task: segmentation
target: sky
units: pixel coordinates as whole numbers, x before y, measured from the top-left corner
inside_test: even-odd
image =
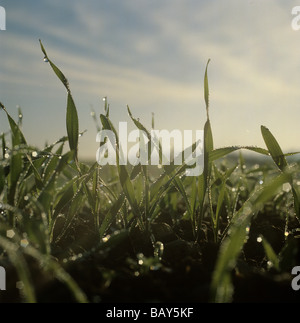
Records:
[[[151,127],[151,115],[155,113],[155,129],[203,130],[206,119],[203,84],[206,62],[211,59],[208,71],[210,91],[210,116],[214,137],[215,147],[238,145],[264,146],[259,126],[266,125],[277,139],[285,152],[300,151],[300,32],[292,29],[292,8],[300,5],[300,1],[280,0],[107,0],[26,0],[0,0],[0,5],[6,9],[6,31],[0,31],[0,99],[12,116],[17,117],[17,106],[21,106],[24,116],[22,129],[28,142],[41,148],[47,143],[52,143],[66,134],[65,118],[67,97],[65,89],[43,58],[39,45],[40,38],[51,60],[62,70],[68,79],[79,114],[80,131],[88,130],[80,140],[79,155],[86,159],[95,159],[97,148],[95,126],[91,117],[91,108],[96,111],[97,116],[103,112],[103,97],[108,97],[111,109],[111,117],[114,123],[130,121],[126,107],[128,103],[134,116],[147,126]],[[8,126],[5,114],[0,111],[0,133],[7,131]]]

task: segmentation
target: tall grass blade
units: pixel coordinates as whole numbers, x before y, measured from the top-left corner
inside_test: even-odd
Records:
[[[63,84],[67,90],[67,92],[70,92],[69,84],[67,78],[65,76],[57,66],[52,62],[48,56],[44,47],[41,40],[39,40],[41,48],[42,51],[46,60],[48,61],[54,72]]]
[[[41,49],[43,53],[50,64],[50,65],[57,76],[63,84],[67,90],[68,95],[67,100],[67,110],[66,119],[67,131],[70,149],[75,152],[75,159],[77,160],[78,147],[79,131],[79,124],[77,110],[72,96],[67,78],[65,76],[57,66],[50,60],[42,43],[40,39]]]
[[[281,148],[273,135],[267,127],[261,126],[261,130],[263,138],[268,149],[275,163],[280,170],[283,171],[286,166],[288,165]]]
[[[79,131],[79,124],[77,111],[73,98],[70,93],[68,93],[67,110],[66,123],[70,149],[74,151],[75,153],[75,157],[77,158],[78,149]]]
[[[210,58],[207,63],[206,70],[205,69],[204,86],[204,95],[206,106],[207,116],[208,121],[209,119],[209,91],[208,74],[208,66],[210,62]]]

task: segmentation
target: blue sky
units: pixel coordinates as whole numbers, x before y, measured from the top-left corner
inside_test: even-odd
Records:
[[[0,100],[13,115],[17,115],[16,105],[20,105],[24,113],[23,130],[28,142],[42,147],[46,141],[52,142],[66,134],[65,124],[66,95],[65,90],[48,65],[44,63],[37,39],[41,38],[50,58],[59,66],[69,80],[80,118],[80,130],[88,130],[80,142],[80,155],[86,158],[95,158],[97,148],[95,127],[90,115],[92,105],[99,115],[103,107],[102,97],[107,96],[110,102],[112,119],[116,122],[128,120],[126,105],[130,106],[134,115],[147,125],[151,125],[151,112],[155,113],[156,129],[203,129],[205,121],[205,107],[203,97],[203,80],[206,63],[210,57],[209,78],[211,94],[211,119],[216,147],[236,145],[264,145],[260,132],[260,124],[269,127],[281,144],[284,150],[300,150],[299,140],[300,136],[300,32],[291,29],[292,9],[298,1],[260,0],[209,0],[85,0],[42,0],[36,1],[0,0],[0,5],[6,9],[7,31],[0,31]],[[5,114],[0,112],[0,133],[8,129]]]

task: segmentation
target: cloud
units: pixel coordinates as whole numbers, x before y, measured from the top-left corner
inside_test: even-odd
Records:
[[[292,1],[219,1],[174,0],[104,1],[44,1],[35,6],[33,1],[28,1],[26,7],[20,0],[10,5],[10,31],[1,39],[0,94],[5,101],[12,102],[12,98],[21,100],[25,97],[40,98],[45,97],[43,113],[47,117],[50,104],[55,113],[59,113],[58,107],[64,103],[64,91],[59,81],[43,61],[37,38],[42,38],[49,55],[69,79],[73,93],[77,100],[83,128],[90,127],[88,108],[90,104],[98,104],[101,96],[108,96],[113,105],[113,116],[116,120],[126,116],[125,104],[130,104],[134,113],[143,120],[150,119],[151,111],[155,112],[160,126],[165,128],[198,129],[203,126],[205,115],[203,99],[203,74],[208,57],[212,59],[209,69],[209,78],[211,93],[211,114],[217,146],[228,144],[262,144],[259,128],[261,123],[279,130],[279,136],[286,148],[298,145],[290,136],[297,136],[297,123],[300,81],[296,72],[299,68],[299,34],[290,29]],[[23,90],[22,96],[15,92],[15,88]],[[87,135],[89,141],[95,140],[92,136]],[[34,20],[31,14],[35,7]],[[34,115],[29,117],[34,120]]]

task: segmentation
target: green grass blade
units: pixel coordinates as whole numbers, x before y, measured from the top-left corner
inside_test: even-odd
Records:
[[[0,108],[2,108],[5,112],[7,116],[9,123],[12,135],[12,143],[13,147],[21,145],[27,146],[27,144],[24,136],[18,125],[10,115],[3,104],[0,101]],[[3,137],[2,139],[2,144],[3,142]]]
[[[207,121],[204,128],[204,166],[206,166],[206,171],[209,172],[210,165],[210,161],[209,157],[212,152],[214,148],[212,131],[210,122],[208,119]],[[208,175],[207,173],[206,176]]]
[[[123,205],[125,200],[125,195],[123,194],[122,193],[112,206],[108,212],[105,216],[102,223],[101,222],[100,231],[100,238],[104,237],[104,236],[106,232],[109,228],[111,224],[112,224]]]
[[[75,152],[75,159],[77,160],[78,145],[79,133],[79,124],[77,110],[72,96],[67,78],[65,76],[57,66],[50,60],[42,43],[40,39],[41,49],[43,53],[50,64],[50,65],[57,76],[63,84],[67,90],[68,95],[67,102],[67,112],[66,119],[67,131],[70,149]]]
[[[1,136],[2,148],[2,155],[3,157],[1,158],[5,159],[6,149],[6,143],[5,136],[4,132]]]
[[[119,172],[119,177],[121,185],[128,201],[131,206],[133,211],[135,215],[139,217],[141,216],[137,201],[136,200],[134,188],[130,179],[129,175],[125,166],[121,165],[120,164],[118,168]]]
[[[39,172],[38,171],[33,162],[31,156],[27,154],[26,156],[30,164],[34,174],[36,185],[38,189],[42,189],[43,187],[43,182]]]
[[[267,257],[270,263],[272,263],[269,265],[275,268],[275,269],[279,271],[280,270],[279,265],[279,261],[278,257],[272,247],[270,243],[263,237],[262,238],[262,243]]]
[[[278,190],[282,188],[282,185],[286,183],[290,183],[292,179],[291,180],[291,175],[288,173],[284,173],[282,174],[271,181],[270,184],[266,185],[263,189],[258,197],[254,200],[254,205],[255,203],[256,207],[260,208],[277,193],[278,193]]]
[[[77,158],[78,149],[79,131],[79,124],[77,111],[73,98],[69,92],[68,95],[67,108],[66,123],[67,127],[67,131],[69,142],[70,150],[73,150],[75,153],[75,157]]]
[[[67,78],[65,76],[57,66],[52,62],[48,56],[44,47],[41,40],[39,40],[42,52],[43,52],[45,58],[49,63],[55,73],[60,80],[66,88],[68,93],[70,92],[69,84]]]
[[[298,219],[299,222],[300,220],[300,196],[298,191],[299,190],[295,188],[293,184],[292,189],[294,201],[294,207],[296,216]]]
[[[218,240],[218,237],[220,212],[224,202],[225,190],[225,182],[224,182],[221,187],[221,189],[219,193],[218,199],[216,212],[215,217],[214,226],[215,242],[219,241]]]
[[[192,208],[189,200],[188,195],[183,185],[182,181],[179,177],[175,177],[174,180],[174,185],[180,193],[182,196],[185,202],[187,209],[188,212],[190,216],[190,218],[192,218],[193,212],[192,213]]]
[[[148,145],[147,143],[148,149],[148,161],[150,161],[151,157],[152,147],[151,142],[152,140],[150,132],[143,126],[141,122],[134,118],[128,105],[127,107],[128,113],[131,119],[134,123],[137,128],[141,131],[145,133],[149,141]],[[159,147],[157,147],[159,150],[159,156],[161,156],[161,145],[159,142]]]
[[[263,138],[268,149],[270,154],[271,154],[272,158],[277,166],[281,171],[283,171],[285,167],[289,166],[288,165],[281,148],[273,135],[267,127],[261,126],[261,130]]]
[[[5,186],[5,174],[4,169],[2,165],[0,165],[0,196]]]
[[[206,70],[205,69],[204,86],[204,95],[206,106],[207,116],[208,121],[209,119],[209,91],[208,74],[208,66],[210,62],[210,58],[207,63]]]
[[[18,126],[21,127],[22,127],[23,118],[23,114],[20,106],[18,106]]]
[[[231,153],[232,153],[238,150],[244,149],[258,153],[263,155],[268,156],[270,155],[268,150],[261,148],[257,147],[245,146],[232,146],[234,147],[229,147],[219,148],[212,151],[211,152],[209,157],[211,162],[212,162],[219,159],[224,157]]]

